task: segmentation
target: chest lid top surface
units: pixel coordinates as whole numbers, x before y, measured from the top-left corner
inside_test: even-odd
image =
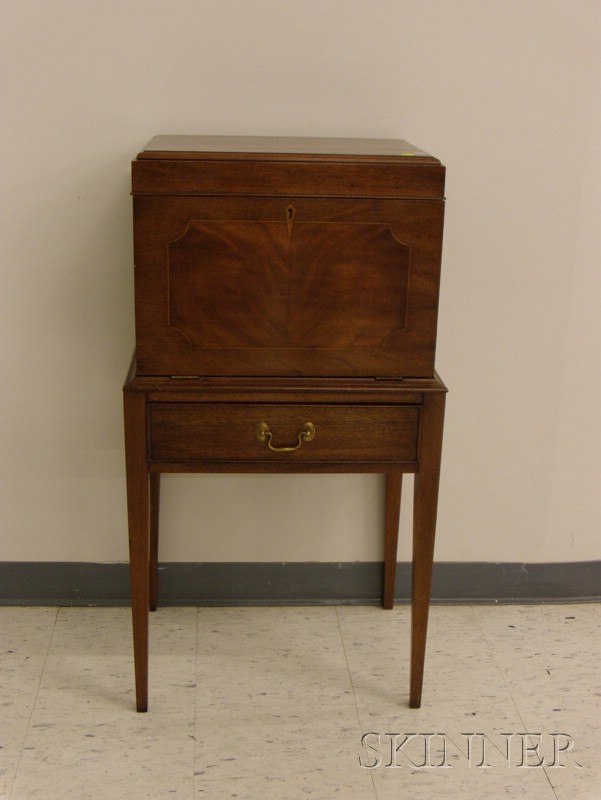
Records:
[[[295,160],[303,160],[317,156],[325,160],[337,160],[341,157],[354,157],[364,161],[379,159],[419,158],[439,162],[430,155],[404,140],[392,139],[314,137],[262,137],[240,136],[174,135],[159,135],[154,137],[137,157],[142,159],[173,158],[200,159],[222,157],[222,158],[283,157]]]

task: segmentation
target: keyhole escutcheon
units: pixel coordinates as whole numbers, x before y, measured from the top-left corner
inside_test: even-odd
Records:
[[[294,223],[295,209],[293,205],[288,205],[286,209],[286,216],[288,232],[289,236],[291,235],[293,224]]]

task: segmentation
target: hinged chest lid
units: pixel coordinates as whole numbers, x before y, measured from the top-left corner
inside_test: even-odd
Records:
[[[165,135],[161,135],[152,139],[133,164],[133,194],[200,194],[220,192],[226,194],[246,193],[326,196],[364,196],[442,198],[444,190],[444,169],[439,160],[403,140],[378,139]]]

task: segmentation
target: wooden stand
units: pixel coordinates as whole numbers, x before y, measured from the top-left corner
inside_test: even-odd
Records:
[[[146,711],[148,699],[148,611],[157,608],[156,585],[160,472],[386,472],[385,556],[383,590],[383,607],[393,608],[402,474],[415,472],[413,555],[411,676],[410,706],[420,707],[431,581],[446,387],[438,380],[408,380],[402,387],[383,381],[377,387],[311,386],[309,402],[306,389],[281,382],[267,385],[215,380],[210,382],[170,379],[157,383],[155,379],[136,378],[133,371],[124,388],[131,573],[137,710]],[[292,402],[295,427],[320,417],[322,405],[343,394],[346,402],[327,409],[341,415],[349,427],[346,437],[354,442],[346,454],[331,455],[309,450],[312,444],[318,445],[322,427],[316,422],[315,442],[307,442],[295,450],[272,451],[256,437],[256,429],[274,406],[267,401],[264,409],[256,402],[257,390],[266,398],[276,397],[286,410]],[[372,406],[378,415],[384,402],[388,414],[403,421],[403,437],[396,460],[379,460],[379,444],[389,453],[392,445],[378,441],[389,436],[390,429],[365,429],[360,416]],[[247,419],[247,439],[232,441],[230,458],[210,454],[203,459],[203,438],[222,448],[229,436],[220,424],[230,411]],[[198,453],[191,455],[190,448],[198,444]],[[295,447],[292,439],[280,447]],[[309,456],[300,461],[301,451]],[[162,406],[169,414],[163,419]],[[167,440],[169,453],[163,452]]]

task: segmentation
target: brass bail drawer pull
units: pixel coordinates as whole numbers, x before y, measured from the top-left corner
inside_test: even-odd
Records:
[[[269,426],[266,422],[261,422],[256,429],[256,438],[261,442],[266,442],[270,450],[276,452],[291,452],[300,448],[303,442],[308,442],[315,438],[316,432],[315,426],[310,422],[305,423],[298,433],[298,441],[296,445],[292,446],[276,447],[271,444],[272,436]]]

